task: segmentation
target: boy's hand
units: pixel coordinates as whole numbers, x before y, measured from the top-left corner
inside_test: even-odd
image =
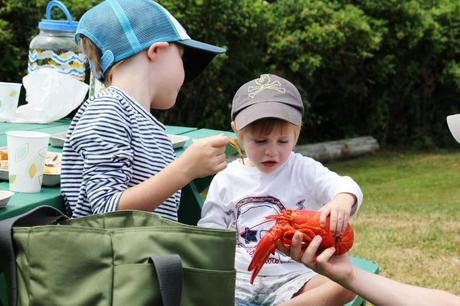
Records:
[[[178,159],[190,180],[200,177],[203,177],[214,174],[224,169],[227,164],[225,153],[226,146],[229,141],[228,137],[221,135],[217,135],[200,139],[192,143]]]
[[[347,226],[349,220],[352,207],[356,203],[356,199],[354,195],[347,193],[339,193],[329,202],[322,207],[319,211],[321,212],[320,219],[320,226],[325,227],[326,223],[326,219],[330,214],[330,231],[333,235],[338,236],[342,234],[345,230]]]

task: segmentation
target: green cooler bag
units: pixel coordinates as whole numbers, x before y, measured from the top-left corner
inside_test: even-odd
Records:
[[[125,211],[96,215],[75,219],[62,219],[63,215],[52,207],[45,206],[12,221],[4,220],[1,226],[0,253],[9,254],[10,260],[2,255],[2,269],[7,275],[10,306],[51,306],[55,305],[92,306],[109,306],[163,305],[167,306],[188,305],[221,306],[234,305],[235,272],[234,268],[235,232],[231,231],[201,228],[167,220],[151,213],[138,211]]]

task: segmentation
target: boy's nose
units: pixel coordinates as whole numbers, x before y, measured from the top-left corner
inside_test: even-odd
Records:
[[[275,155],[275,150],[272,146],[268,146],[265,151],[265,153],[266,155],[271,157]]]

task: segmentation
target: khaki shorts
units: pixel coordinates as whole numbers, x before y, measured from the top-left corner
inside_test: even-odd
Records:
[[[252,286],[249,282],[252,274],[236,272],[236,291],[235,293],[236,301],[235,305],[241,306],[254,304],[263,306],[278,305],[289,300],[313,277],[318,274],[313,271],[304,271],[292,272],[284,275],[268,276],[257,276]]]

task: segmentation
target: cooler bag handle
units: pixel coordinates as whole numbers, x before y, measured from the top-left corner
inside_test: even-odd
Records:
[[[155,268],[156,274],[159,284],[161,296],[162,298],[163,306],[179,306],[181,301],[181,295],[183,280],[183,272],[181,260],[180,256],[176,254],[171,255],[157,256],[149,256],[149,263],[153,264]]]
[[[8,298],[10,306],[17,306],[17,286],[16,263],[12,235],[13,237],[12,228],[15,226],[31,226],[44,225],[68,218],[68,217],[56,208],[49,206],[40,206],[23,214],[0,221],[0,252],[3,256],[0,260],[0,268],[5,274],[8,287]]]

